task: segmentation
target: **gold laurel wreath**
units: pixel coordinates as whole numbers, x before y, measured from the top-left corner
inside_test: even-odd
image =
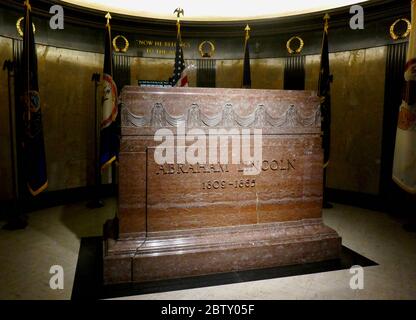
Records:
[[[408,19],[404,18],[398,18],[390,27],[390,35],[393,40],[397,40],[400,39],[405,38],[410,34],[411,28],[411,23]],[[401,35],[397,35],[394,30],[397,24],[402,21],[406,22],[407,26],[406,32]]]
[[[129,42],[126,37],[125,37],[122,35],[116,35],[118,36],[114,37],[113,42],[112,40],[113,47],[116,52],[123,52],[123,53],[127,52],[127,51],[129,47]],[[119,38],[123,39],[125,43],[124,47],[123,48],[119,48],[117,45],[117,41]]]
[[[304,42],[302,38],[298,36],[293,36],[287,41],[286,46],[287,50],[289,54],[298,53],[300,53],[302,50],[304,46]],[[296,49],[292,49],[291,46],[292,41],[296,39],[299,40],[300,44],[298,48]]]
[[[21,27],[21,23],[24,19],[24,17],[20,17],[17,21],[16,23],[16,27],[17,31],[21,38],[22,36],[23,38],[24,34],[23,31]],[[33,31],[35,34],[36,30],[34,23],[32,23]]]
[[[201,57],[212,57],[212,56],[215,52],[215,48],[214,44],[210,41],[202,41],[199,46],[199,50]],[[209,44],[212,50],[206,53],[203,50],[203,46],[205,43]]]

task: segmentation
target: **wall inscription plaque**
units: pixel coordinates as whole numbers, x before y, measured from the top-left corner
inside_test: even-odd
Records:
[[[299,91],[193,88],[154,88],[124,87],[120,97],[122,105],[122,136],[120,158],[119,209],[117,223],[107,223],[104,245],[104,283],[139,282],[319,261],[338,258],[341,247],[341,239],[335,231],[324,225],[321,219],[322,193],[322,167],[323,155],[321,146],[319,100],[313,92]],[[261,160],[254,159],[257,145],[261,144]],[[258,174],[248,174],[244,169],[256,167]],[[169,160],[159,164],[158,155]],[[108,226],[111,226],[119,232],[112,232]],[[163,138],[155,138],[162,132]]]

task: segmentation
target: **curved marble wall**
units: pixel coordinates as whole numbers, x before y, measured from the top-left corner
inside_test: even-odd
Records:
[[[46,31],[47,21],[38,17],[39,28],[37,33],[38,51],[40,90],[44,117],[45,139],[50,186],[49,191],[67,189],[93,184],[93,148],[94,100],[91,73],[102,72],[102,31],[68,24],[66,28],[71,37],[58,37],[51,31]],[[369,27],[377,41],[361,41],[359,36],[349,43],[344,43],[339,39],[345,26],[334,28],[330,40],[337,43],[331,50],[330,60],[334,81],[332,88],[332,126],[331,159],[328,171],[328,186],[332,188],[374,194],[379,193],[379,185],[386,56],[386,46],[392,40],[376,27],[387,24],[393,17],[383,22],[373,22]],[[291,34],[273,37],[262,37],[264,53],[255,53],[257,39],[253,37],[251,68],[253,88],[283,89],[285,57],[285,41]],[[216,87],[240,88],[242,73],[242,48],[240,38],[217,38],[217,43],[224,43],[223,52],[213,57],[216,61]],[[11,180],[7,92],[6,88],[7,78],[6,72],[0,71],[0,170],[2,182],[0,186],[0,200],[11,199]],[[167,80],[173,69],[173,57],[166,55],[162,57],[143,57],[133,50],[128,53],[130,57],[131,84],[137,84],[137,80]],[[0,63],[12,57],[12,38],[18,38],[11,24],[20,14],[0,7]],[[303,52],[306,56],[305,71],[305,89],[316,91],[319,71],[319,51],[321,32],[313,31],[307,38],[316,40],[316,44]],[[187,63],[194,66],[190,75],[190,86],[196,86],[196,61],[198,53],[188,55]],[[273,57],[269,57],[271,48],[277,48]],[[191,45],[195,45],[200,39],[191,39]]]

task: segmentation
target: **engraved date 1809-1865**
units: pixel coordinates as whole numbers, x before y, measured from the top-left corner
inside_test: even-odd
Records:
[[[256,185],[256,180],[254,179],[240,179],[238,180],[229,181],[225,180],[209,180],[202,183],[202,189],[205,190],[214,190],[230,188],[238,189],[249,188],[254,188]]]

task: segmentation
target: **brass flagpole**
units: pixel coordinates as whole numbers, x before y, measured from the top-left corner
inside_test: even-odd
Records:
[[[97,96],[100,79],[100,73],[93,73],[91,79],[94,83],[94,115],[95,119],[94,128],[95,143],[94,150],[94,173],[95,178],[94,182],[93,199],[87,203],[87,207],[92,209],[95,208],[99,208],[105,206],[100,198],[101,176],[101,169],[99,163],[99,152],[100,130],[100,126],[99,113],[97,101]]]
[[[328,200],[326,189],[327,173],[327,168],[329,161],[329,155],[328,159],[324,159],[323,170],[323,200],[322,204],[323,208],[328,209],[334,208],[333,206]],[[329,24],[330,16],[327,12],[323,17],[324,23],[324,38],[328,42],[328,38]],[[325,92],[326,95],[320,96],[321,101],[321,105],[331,102],[327,100],[328,96],[328,92]],[[328,82],[324,84],[329,90],[330,82],[332,82],[332,76],[329,74],[327,79],[324,79]],[[324,135],[329,135],[331,132],[325,132],[325,128],[321,128],[322,132],[322,139],[324,139]],[[321,68],[322,68],[322,56],[324,53],[324,40],[322,44],[321,57]],[[324,119],[330,115],[328,114],[322,114],[324,121],[330,121],[330,118]],[[329,51],[327,50],[326,54],[328,55],[328,65],[329,63]],[[321,77],[323,73],[323,69],[321,70]],[[326,148],[330,148],[329,144]],[[320,86],[323,84],[321,83],[318,85]],[[328,152],[325,149],[324,152]],[[328,106],[325,107],[328,108]]]
[[[13,230],[24,229],[28,224],[26,216],[22,213],[20,203],[21,199],[19,180],[19,172],[17,148],[17,130],[16,123],[15,86],[11,84],[15,77],[15,62],[10,60],[6,60],[3,66],[3,70],[7,69],[8,75],[8,81],[9,119],[10,150],[11,154],[13,199],[12,212],[9,217],[8,222],[2,229]],[[25,28],[24,37],[29,37],[28,28],[33,26],[29,26],[29,13],[31,10],[30,0],[24,0],[25,14]],[[30,86],[29,71],[28,73],[28,78],[23,80],[25,83],[23,89],[28,91],[22,93],[27,96]],[[27,119],[24,120],[30,123],[30,109],[23,113],[26,114]],[[29,62],[29,55],[27,55],[27,71],[30,69]]]
[[[250,58],[246,55],[250,52],[247,52],[248,42],[250,38],[250,33],[251,29],[248,23],[244,29],[245,33],[244,49],[243,60],[243,73],[241,83],[241,88],[251,88],[251,77],[250,72],[251,74],[250,67]],[[246,61],[248,58],[248,62]],[[248,63],[248,65],[245,64]]]
[[[7,69],[8,75],[8,91],[9,113],[9,129],[11,154],[12,174],[13,196],[15,202],[17,202],[19,198],[19,193],[18,176],[16,142],[16,136],[15,129],[16,131],[15,116],[14,98],[13,100],[14,93],[14,89],[12,85],[12,80],[14,77],[14,62],[10,60],[4,61],[3,70]]]
[[[249,39],[250,38],[250,34],[249,33],[251,29],[249,25],[247,24],[244,30],[245,30],[246,34],[245,32],[245,45],[246,43]]]
[[[95,145],[94,160],[95,164],[94,168],[95,174],[95,180],[93,194],[93,199],[87,203],[87,207],[91,209],[100,208],[104,206],[104,203],[101,199],[102,182],[102,178],[100,160],[100,147],[101,125],[101,113],[98,104],[97,98],[98,90],[100,79],[100,73],[93,73],[91,79],[94,83],[94,103],[95,125]],[[111,15],[109,12],[105,15],[106,21],[106,29],[110,27],[110,19],[112,19]],[[112,181],[114,178],[115,166],[112,164]],[[111,61],[112,64],[112,58]],[[111,182],[114,183],[114,181]]]
[[[19,203],[20,199],[19,184],[19,177],[17,159],[17,146],[16,127],[15,98],[14,100],[15,92],[13,82],[15,75],[15,65],[14,61],[6,60],[3,65],[3,70],[7,70],[8,74],[8,93],[9,115],[9,124],[10,146],[12,173],[12,188],[13,196],[11,212],[8,219],[8,223],[2,229],[11,230],[24,229],[27,225],[27,219],[21,212]]]

